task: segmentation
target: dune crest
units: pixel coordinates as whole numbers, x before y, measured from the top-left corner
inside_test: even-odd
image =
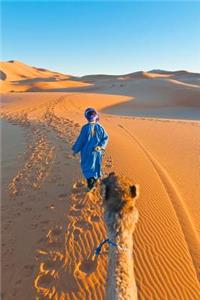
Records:
[[[63,88],[67,88],[88,86],[89,84],[77,80],[73,80],[74,78],[73,76],[56,72],[41,68],[30,66],[23,63],[15,60],[16,61],[0,62],[0,68],[1,92],[5,93],[8,92],[28,92],[35,91],[33,92],[48,91],[62,91]]]
[[[195,89],[200,89],[200,74],[183,71],[167,71],[161,70],[143,71],[139,71],[132,73],[120,75],[113,75],[99,74],[79,76],[73,76],[41,68],[30,66],[19,61],[14,60],[6,62],[0,62],[0,70],[1,92],[5,93],[10,92],[65,92],[76,91],[91,92],[95,90],[102,92],[106,90],[113,93],[121,93],[124,89],[125,96],[131,84],[131,95],[134,95],[134,91],[138,84],[141,84],[144,90],[149,81],[153,81],[154,89],[162,89],[162,82],[166,85],[176,85],[177,87],[181,85],[185,88],[189,87]],[[120,92],[117,88],[116,87],[120,88]]]

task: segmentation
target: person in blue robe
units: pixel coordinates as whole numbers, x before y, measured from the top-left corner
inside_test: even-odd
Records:
[[[81,156],[81,166],[82,172],[87,181],[88,187],[90,190],[94,187],[96,182],[98,178],[101,178],[102,174],[102,157],[105,151],[106,146],[108,142],[108,135],[103,127],[99,123],[99,116],[95,109],[91,108],[87,108],[85,112],[85,116],[88,122],[88,123],[83,126],[79,135],[76,141],[72,147],[73,155],[75,155],[80,152]]]

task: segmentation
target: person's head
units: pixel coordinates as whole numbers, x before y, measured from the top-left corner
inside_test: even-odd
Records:
[[[85,118],[89,121],[87,122],[95,122],[99,121],[99,116],[96,110],[92,108],[87,108],[85,111],[84,116],[85,114]]]

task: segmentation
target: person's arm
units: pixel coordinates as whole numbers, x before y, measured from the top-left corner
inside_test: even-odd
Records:
[[[78,153],[82,148],[84,140],[85,135],[85,131],[83,126],[81,130],[81,131],[76,141],[72,147],[72,150],[74,154]]]
[[[102,126],[102,131],[103,131],[101,140],[100,141],[98,145],[100,148],[105,149],[107,145],[108,141],[109,138],[107,133],[103,127]]]

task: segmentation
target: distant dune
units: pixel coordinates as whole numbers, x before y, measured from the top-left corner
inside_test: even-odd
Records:
[[[147,72],[142,71],[121,75],[112,75],[100,74],[88,75],[77,77],[27,65],[18,61],[1,62],[0,74],[1,88],[2,93],[18,92],[61,92],[96,93],[104,96],[109,95],[115,96],[122,100],[112,105],[108,98],[108,104],[105,109],[106,113],[119,115],[155,117],[182,119],[200,119],[200,74],[182,70],[178,71],[152,70]],[[2,101],[6,101],[6,96]]]
[[[184,70],[178,71],[153,70],[146,72],[142,71],[121,75],[109,75],[101,74],[87,75],[79,77],[59,73],[42,68],[37,68],[12,59],[11,61],[0,63],[0,70],[1,92],[56,92],[73,91],[71,90],[80,91],[94,91],[95,89],[102,90],[110,90],[112,93],[114,87],[119,87],[121,91],[114,91],[120,94],[125,91],[125,95],[128,94],[134,95],[135,84],[142,89],[141,84],[145,86],[149,84],[144,80],[154,80],[153,84],[154,88],[162,88],[163,81],[159,79],[163,79],[170,89],[170,83],[180,85],[187,87],[199,89],[200,87],[200,74],[183,71]],[[132,88],[129,87],[133,84]]]
[[[71,77],[70,75],[62,74],[61,74],[57,72],[50,71],[46,69],[33,67],[16,60],[11,60],[7,62],[1,62],[0,69],[1,67],[1,72],[5,72],[3,73],[6,74],[6,78],[3,80],[10,81],[14,81],[27,79],[40,78],[52,78],[50,77],[58,78],[67,79]]]
[[[4,92],[28,92],[33,91],[37,92],[44,91],[52,91],[61,89],[65,88],[78,87],[88,86],[89,84],[77,81],[77,80],[71,81],[73,80],[73,76],[56,72],[41,68],[37,68],[32,66],[27,65],[19,61],[11,60],[12,61],[4,62],[0,62],[0,69],[1,91]]]

